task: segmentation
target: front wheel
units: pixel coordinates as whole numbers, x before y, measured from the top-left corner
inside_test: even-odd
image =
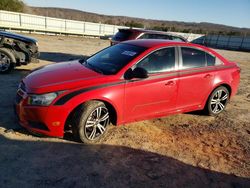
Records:
[[[0,48],[0,73],[8,73],[12,70],[14,69],[14,63],[15,59],[13,55],[9,50],[4,48]]]
[[[223,111],[224,111],[225,108],[229,100],[229,92],[227,88],[223,86],[219,86],[221,87],[216,88],[211,94],[208,100],[206,105],[205,110],[206,111],[208,115],[212,115],[213,116],[217,115]]]
[[[103,102],[97,101],[90,101],[85,103],[79,108],[75,114],[75,122],[72,128],[73,129],[73,133],[76,138],[81,140],[84,143],[88,143],[90,144],[95,143],[101,139],[105,134],[107,130],[107,126],[108,126],[110,121],[109,112],[107,108]]]

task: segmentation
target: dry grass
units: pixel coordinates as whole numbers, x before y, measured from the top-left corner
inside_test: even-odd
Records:
[[[234,97],[225,112],[217,117],[210,117],[193,114],[183,114],[129,124],[125,126],[115,127],[110,127],[108,134],[98,146],[86,146],[78,145],[71,141],[53,138],[39,138],[31,135],[21,128],[15,123],[12,111],[12,101],[14,100],[16,87],[21,78],[31,69],[49,63],[77,58],[83,55],[87,56],[109,45],[108,41],[75,37],[51,36],[37,36],[42,54],[40,64],[31,64],[25,67],[21,67],[9,75],[1,76],[0,97],[0,182],[3,187],[13,187],[22,185],[26,187],[80,186],[81,185],[97,187],[126,187],[130,186],[137,187],[154,187],[158,186],[185,187],[250,187],[250,181],[250,70],[250,53],[217,50],[223,55],[230,60],[238,62],[242,69],[241,83],[238,94]],[[14,129],[14,132],[5,132],[9,129]]]

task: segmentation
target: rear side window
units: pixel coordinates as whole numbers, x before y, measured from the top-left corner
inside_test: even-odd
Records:
[[[170,47],[170,48],[161,49],[154,52],[149,55],[137,64],[136,67],[141,67],[147,70],[149,74],[157,73],[174,70],[175,68],[175,49],[174,47]]]
[[[112,39],[114,40],[121,41],[128,40],[130,36],[132,33],[131,31],[127,30],[119,30],[119,33],[118,31]]]
[[[141,39],[159,39],[170,40],[182,42],[185,42],[185,40],[183,40],[183,39],[176,36],[166,35],[168,34],[154,34],[146,33],[142,35],[138,38]]]
[[[197,49],[192,48],[182,47],[181,49],[183,65],[182,66],[183,69],[190,68],[202,67],[206,66],[206,57],[205,52]]]
[[[183,42],[187,42],[183,39],[175,36],[172,36],[172,40],[174,41]]]
[[[155,39],[159,39],[172,40],[172,36],[159,34],[152,34],[152,38]]]
[[[139,36],[139,39],[159,39],[172,40],[172,36],[160,34],[154,34],[147,33],[143,34],[140,38]]]
[[[185,47],[181,47],[182,56],[183,64],[182,69],[200,67],[210,66],[214,66],[220,64],[221,64],[216,57],[204,51],[192,48]]]
[[[213,56],[207,53],[206,54],[207,66],[214,66],[216,63],[216,58]]]
[[[141,35],[138,39],[149,39],[149,34],[145,33]]]

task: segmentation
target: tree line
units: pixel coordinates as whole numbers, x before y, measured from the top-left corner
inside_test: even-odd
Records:
[[[23,12],[24,10],[25,5],[23,1],[19,0],[0,0],[0,10],[12,11],[17,12]]]

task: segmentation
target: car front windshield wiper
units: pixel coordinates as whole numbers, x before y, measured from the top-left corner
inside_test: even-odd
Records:
[[[86,61],[85,60],[82,64],[84,63],[87,67],[94,71],[99,73],[104,74],[102,70],[101,70],[97,67],[91,64]]]

